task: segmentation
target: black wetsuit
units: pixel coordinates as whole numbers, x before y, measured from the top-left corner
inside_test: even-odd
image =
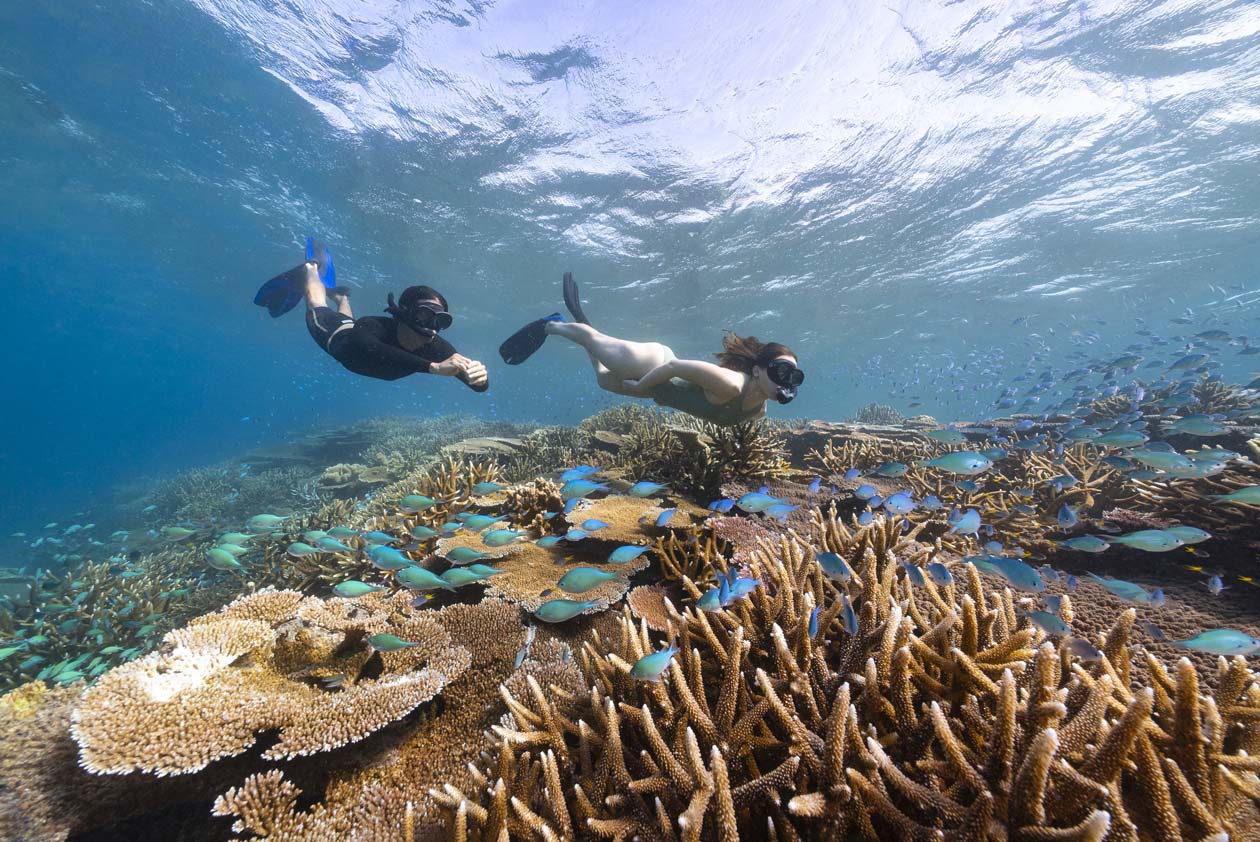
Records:
[[[432,363],[443,362],[457,353],[456,348],[440,336],[435,336],[428,342],[413,351],[402,348],[397,339],[398,322],[394,318],[372,316],[355,319],[329,307],[307,309],[307,329],[320,347],[350,371],[363,376],[392,381],[416,373],[429,373]],[[475,391],[484,392],[488,386],[488,381],[479,386],[471,386],[461,372],[458,378]]]

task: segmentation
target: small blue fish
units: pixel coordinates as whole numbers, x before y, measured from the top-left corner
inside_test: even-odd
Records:
[[[577,528],[572,528],[565,533],[564,540],[571,542],[577,542],[582,540],[587,537],[589,533],[584,530]]]
[[[983,546],[984,551],[992,555],[1001,555],[1004,546],[998,541],[987,541]]]
[[[976,534],[981,525],[981,519],[980,515],[976,509],[968,509],[965,513],[960,516],[954,523],[949,530],[949,534],[970,535]]]
[[[934,495],[929,495],[920,502],[920,507],[926,511],[936,511],[942,509],[944,506],[938,497]]]
[[[1110,543],[1118,543],[1148,552],[1166,552],[1178,548],[1184,544],[1173,534],[1165,530],[1147,529],[1109,538]]]
[[[785,498],[777,498],[763,492],[758,491],[744,494],[737,500],[736,505],[744,511],[754,513],[763,512],[771,506],[788,502]]]
[[[420,645],[420,642],[411,642],[403,640],[393,634],[385,633],[373,634],[366,639],[371,648],[379,652],[391,652]]]
[[[953,486],[957,489],[966,493],[975,493],[980,490],[980,486],[975,482],[971,480],[960,480],[953,483]]]
[[[337,540],[330,537],[324,537],[316,540],[316,547],[327,552],[353,553],[354,550]]]
[[[414,562],[397,549],[383,545],[378,545],[371,548],[367,554],[373,566],[379,569],[389,571],[396,571],[411,566]]]
[[[567,515],[573,511],[580,502],[582,498],[575,497],[566,500],[561,510],[563,514]]]
[[[870,473],[873,475],[888,478],[897,478],[903,476],[910,468],[903,463],[892,461],[883,464]]]
[[[1076,485],[1078,482],[1077,478],[1069,474],[1064,474],[1049,480],[1047,484],[1058,493],[1060,493]]]
[[[506,486],[497,483],[485,481],[479,482],[472,486],[471,493],[475,496],[485,496],[501,490]]]
[[[855,480],[862,474],[857,468],[849,468],[843,476],[843,481],[850,482]]]
[[[861,500],[868,501],[878,495],[878,491],[872,486],[864,484],[858,487],[853,493],[853,496]]]
[[[647,546],[635,545],[624,545],[615,549],[608,558],[608,562],[614,564],[624,564],[634,560],[640,555],[651,548]]]
[[[1219,655],[1251,655],[1260,650],[1260,641],[1240,631],[1229,629],[1218,629],[1202,632],[1190,639],[1172,642],[1172,646]]]
[[[727,498],[723,498],[709,504],[708,509],[720,513],[727,513],[735,506],[735,500]]]
[[[1157,608],[1162,608],[1166,603],[1166,597],[1162,588],[1156,588],[1150,593],[1149,600],[1149,604]]]
[[[665,527],[676,512],[676,509],[671,508],[663,511],[659,514],[655,521],[655,526],[660,527]]]
[[[361,536],[364,541],[371,544],[382,545],[396,543],[399,539],[392,535],[378,531],[371,531],[362,534]]]
[[[821,485],[821,476],[816,476],[811,482],[808,487],[808,491],[811,495],[819,493]]]
[[[722,610],[721,593],[720,588],[713,588],[704,593],[696,603],[697,607],[701,610],[711,612],[719,612]]]
[[[486,546],[493,547],[499,547],[506,546],[525,536],[526,532],[507,529],[496,529],[485,533],[482,537],[482,541]]]
[[[1070,630],[1066,623],[1054,613],[1042,611],[1029,611],[1022,614],[1047,635],[1065,635],[1070,634]]]
[[[1102,660],[1104,656],[1103,653],[1087,640],[1080,638],[1069,638],[1067,641],[1067,648],[1070,653],[1076,657],[1088,662],[1094,662]]]
[[[385,588],[368,584],[357,580],[347,580],[333,587],[333,591],[337,596],[347,598],[353,598],[362,596],[369,593],[379,592],[385,590]]]
[[[457,588],[477,582],[487,578],[485,575],[477,573],[468,568],[462,567],[452,567],[438,577],[455,588]]]
[[[1150,594],[1138,584],[1121,580],[1104,578],[1092,573],[1087,574],[1107,590],[1125,601],[1142,604],[1150,602]]]
[[[535,542],[537,546],[545,548],[550,548],[555,546],[564,540],[564,536],[557,536],[551,535],[542,537]]]
[[[814,607],[811,612],[808,622],[808,634],[811,639],[815,638],[818,632],[818,617],[822,607]]]
[[[577,499],[584,498],[595,492],[608,490],[608,486],[600,483],[595,483],[585,479],[576,479],[565,483],[561,489],[561,497],[567,501]]]
[[[847,585],[852,580],[853,574],[852,570],[842,557],[833,552],[824,552],[816,554],[816,561],[827,576],[843,585]]]
[[[487,558],[487,554],[468,547],[459,546],[453,548],[445,553],[445,558],[455,564],[465,564]]]
[[[892,495],[883,501],[883,507],[884,509],[894,515],[901,516],[907,515],[915,509],[916,505],[909,492],[902,491]]]
[[[563,484],[574,480],[581,479],[592,474],[596,473],[600,470],[597,466],[584,465],[580,465],[565,471],[561,474],[560,479]]]
[[[636,679],[653,682],[659,682],[662,674],[668,667],[673,657],[680,650],[672,644],[663,650],[640,658],[631,668],[630,675]]]
[[[1043,599],[1048,611],[1057,615],[1061,613],[1063,595],[1043,595]]]
[[[1177,538],[1185,545],[1190,545],[1197,544],[1210,539],[1212,537],[1210,533],[1194,527],[1186,526],[1176,526],[1170,527],[1165,530],[1173,535]]]
[[[844,629],[851,635],[857,635],[859,628],[858,619],[853,607],[846,593],[841,592],[839,596],[842,604],[842,610],[840,616]]]
[[[581,528],[587,532],[592,533],[607,528],[611,525],[599,519],[592,518],[586,520],[581,524]]]
[[[922,569],[913,563],[907,562],[902,562],[901,565],[911,583],[918,586],[926,586],[926,581]]]
[[[937,585],[943,587],[951,585],[953,581],[952,573],[944,563],[934,561],[927,564],[927,572],[930,579]]]
[[[780,503],[768,507],[764,510],[764,514],[768,517],[774,518],[782,522],[786,521],[791,512],[795,510],[797,506],[784,503]]]
[[[1144,632],[1154,640],[1159,641],[1163,641],[1167,639],[1165,634],[1159,626],[1151,622],[1143,622],[1138,625]]]
[[[639,481],[629,488],[627,493],[631,496],[645,498],[666,488],[666,485],[647,481]]]
[[[1105,551],[1110,545],[1108,542],[1096,536],[1088,535],[1084,535],[1075,537],[1059,542],[1059,546],[1081,552],[1098,553]]]
[[[618,578],[616,574],[589,567],[578,567],[569,571],[559,580],[558,587],[566,592],[574,594],[581,594],[591,590],[605,583]]]
[[[479,563],[469,564],[466,569],[480,576],[485,577],[501,574],[507,572],[492,566]]]
[[[1212,596],[1218,596],[1221,592],[1229,587],[1223,584],[1223,581],[1220,575],[1211,575],[1205,584]]]
[[[289,544],[286,550],[286,554],[299,558],[320,552],[319,550],[303,542],[296,542]],[[228,552],[233,552],[229,549]]]
[[[868,506],[872,508],[877,508],[883,505],[884,499],[881,495],[877,495],[870,498],[866,501]]]
[[[861,526],[866,526],[870,524],[874,521],[874,514],[869,511],[862,511],[856,517],[856,522]]]
[[[1057,523],[1062,530],[1069,530],[1075,527],[1078,523],[1076,511],[1071,507],[1063,503],[1056,517]]]
[[[1051,583],[1058,583],[1061,578],[1060,573],[1048,564],[1038,566],[1037,570],[1044,580]]]
[[[1074,591],[1077,589],[1078,583],[1077,577],[1071,574],[1066,574],[1064,577],[1064,584],[1068,591]]]
[[[956,451],[928,460],[919,460],[914,463],[919,467],[929,467],[964,476],[974,476],[986,471],[993,466],[992,460],[979,453],[967,451]]]
[[[1017,559],[1006,557],[993,557],[987,560],[1010,585],[1018,590],[1039,593],[1045,591],[1045,583],[1037,571],[1025,563]]]
[[[478,514],[471,514],[462,518],[463,527],[467,530],[473,532],[480,532],[497,523],[507,520],[507,515],[493,516]]]
[[[541,620],[551,623],[563,622],[587,610],[597,607],[601,604],[598,600],[590,601],[577,601],[565,599],[555,599],[542,603],[538,610],[534,612],[534,616]]]
[[[424,525],[417,525],[411,528],[410,533],[414,538],[423,541],[431,539],[438,535],[437,530]]]
[[[427,496],[416,494],[411,494],[403,497],[400,503],[400,508],[409,513],[416,513],[427,510],[436,504],[436,500]]]

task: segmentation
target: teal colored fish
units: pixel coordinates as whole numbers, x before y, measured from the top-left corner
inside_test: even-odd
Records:
[[[316,547],[327,552],[342,553],[354,553],[353,549],[337,540],[330,537],[324,537],[316,541]]]
[[[471,490],[473,495],[478,496],[488,495],[496,492],[502,490],[505,486],[501,484],[487,481],[475,483]]]
[[[27,647],[24,646],[16,646],[10,647],[0,648],[0,662],[17,652],[22,651]]]
[[[428,570],[413,565],[399,570],[395,576],[396,580],[411,590],[429,590],[442,589],[454,591],[455,587],[450,583]]]
[[[1016,589],[1029,592],[1043,592],[1045,588],[1044,580],[1036,570],[1021,560],[1007,557],[990,557],[988,561],[1000,576]]]
[[[289,545],[286,550],[287,554],[294,557],[302,557],[318,553],[319,549],[302,542],[294,542]],[[220,547],[230,552],[226,547]]]
[[[1111,593],[1128,602],[1142,604],[1151,602],[1151,594],[1139,585],[1128,581],[1103,578],[1091,572],[1090,576],[1103,587]]]
[[[953,584],[953,578],[952,574],[946,565],[941,562],[934,561],[927,564],[927,572],[930,579],[937,585],[943,587]]]
[[[736,506],[742,510],[749,512],[762,512],[774,505],[787,503],[786,498],[777,498],[762,492],[750,492],[741,496],[736,502]]]
[[[565,599],[554,599],[542,603],[538,610],[534,612],[534,616],[541,620],[551,623],[557,623],[566,621],[583,612],[599,606],[601,601],[577,601]]]
[[[568,593],[575,594],[581,594],[591,590],[605,583],[618,578],[616,574],[590,567],[578,567],[567,572],[558,582],[558,587]]]
[[[845,560],[837,554],[832,552],[825,552],[816,554],[816,561],[827,576],[843,585],[847,585],[852,580],[853,572]]]
[[[1110,544],[1106,541],[1096,536],[1088,535],[1084,535],[1058,542],[1060,546],[1077,551],[1093,553],[1098,553],[1103,552],[1109,548]]]
[[[1249,505],[1260,505],[1260,485],[1255,485],[1237,489],[1224,495],[1211,495],[1213,499],[1219,502],[1238,503]]]
[[[356,530],[342,526],[335,526],[328,530],[327,534],[339,540],[345,540],[350,538],[357,537],[360,533]]]
[[[674,507],[660,512],[655,521],[655,526],[660,527],[665,527],[673,517],[677,510]]]
[[[250,552],[250,549],[242,545],[231,543],[220,543],[218,546],[234,556],[240,556]]]
[[[488,577],[507,572],[492,566],[479,563],[469,564],[466,569],[483,577]]]
[[[464,518],[462,522],[465,529],[474,532],[479,532],[496,523],[507,520],[507,515],[493,516],[481,514],[472,514]]]
[[[1205,437],[1217,436],[1226,434],[1229,430],[1213,417],[1205,415],[1191,415],[1178,419],[1169,426],[1169,431],[1175,433]]]
[[[372,546],[367,555],[372,565],[378,569],[388,571],[398,571],[415,563],[397,549],[383,545]]]
[[[361,535],[362,539],[368,543],[378,545],[385,545],[397,542],[399,539],[392,535],[379,531],[369,531]]]
[[[367,641],[370,647],[379,652],[391,652],[413,647],[420,645],[420,643],[406,641],[390,633],[378,633],[368,637]]]
[[[845,629],[850,635],[857,635],[859,628],[858,617],[846,593],[841,592],[839,596],[842,603],[842,609],[840,614],[840,618]]]
[[[628,494],[635,497],[646,498],[666,488],[666,485],[647,481],[638,481],[628,490]]]
[[[1108,539],[1111,543],[1117,543],[1148,552],[1166,552],[1182,546],[1183,542],[1170,532],[1165,530],[1150,529],[1133,532]]]
[[[608,559],[608,563],[619,564],[624,564],[634,560],[640,555],[652,548],[647,546],[633,545],[624,545],[615,549],[610,555]]]
[[[163,528],[162,532],[168,538],[177,540],[191,536],[196,534],[196,530],[178,526],[169,526]]]
[[[1202,632],[1190,639],[1172,642],[1172,644],[1181,648],[1204,652],[1217,655],[1237,655],[1248,656],[1260,651],[1260,640],[1234,629],[1218,629]]]
[[[214,547],[206,552],[206,561],[212,568],[220,570],[238,570],[243,569],[241,565],[232,554],[218,547]]]
[[[871,473],[872,475],[889,478],[897,478],[904,475],[909,470],[908,466],[899,462],[893,461],[882,464]]]
[[[426,525],[416,525],[410,529],[410,534],[419,541],[425,541],[437,537],[438,531]]]
[[[302,533],[302,537],[308,542],[313,543],[325,537],[329,534],[322,530],[308,530]]]
[[[1053,613],[1042,611],[1029,611],[1022,614],[1047,635],[1070,635],[1070,629],[1064,621]]]
[[[439,576],[441,579],[456,588],[484,580],[487,576],[475,572],[467,568],[461,567],[452,567]]]
[[[1194,462],[1179,453],[1162,450],[1139,449],[1128,452],[1129,457],[1152,469],[1163,471],[1177,470],[1188,471],[1195,470]]]
[[[260,514],[249,518],[246,524],[246,529],[250,532],[257,533],[270,531],[278,526],[289,518],[286,516],[278,516],[271,514]]]
[[[552,535],[539,538],[535,543],[537,546],[545,548],[552,548],[564,540],[564,536],[557,536]]]
[[[930,460],[919,460],[914,463],[919,467],[929,467],[964,476],[974,476],[986,471],[994,465],[991,460],[982,454],[968,451],[957,451],[948,453]]]
[[[1194,527],[1186,526],[1174,526],[1163,530],[1173,535],[1185,545],[1197,544],[1212,538],[1211,534],[1203,530]]]
[[[500,547],[508,545],[525,536],[526,532],[507,529],[495,529],[483,535],[482,540],[485,545],[492,547]]]
[[[359,597],[371,593],[379,592],[385,590],[385,588],[368,584],[358,580],[347,580],[334,586],[333,591],[338,597],[352,598]]]
[[[435,499],[419,494],[410,494],[403,497],[400,503],[400,508],[409,513],[416,513],[424,511],[437,504]]]
[[[588,537],[588,533],[584,530],[578,528],[574,528],[567,531],[563,539],[570,542],[578,542]]]
[[[981,525],[981,517],[976,509],[969,509],[956,520],[955,520],[949,530],[949,534],[973,535],[977,533]]]
[[[244,544],[251,540],[256,536],[238,532],[227,532],[218,537],[221,544]]]
[[[611,525],[599,519],[592,518],[586,520],[581,524],[581,528],[588,533],[593,533],[600,530],[608,528]]]
[[[563,499],[568,500],[584,498],[597,491],[608,490],[608,485],[593,482],[585,479],[576,479],[565,483],[561,488],[560,492]]]
[[[966,442],[966,436],[962,433],[953,429],[939,429],[925,432],[925,436],[935,441],[946,444],[960,444]]]
[[[487,554],[468,547],[454,547],[445,553],[445,558],[455,564],[465,564],[487,558]]]
[[[679,651],[676,646],[671,645],[662,651],[647,655],[639,659],[631,668],[630,675],[636,679],[653,682],[659,682],[661,676],[668,667],[673,657]]]
[[[1150,439],[1140,432],[1132,430],[1114,430],[1098,437],[1093,440],[1093,444],[1117,448],[1128,448],[1141,446]]]

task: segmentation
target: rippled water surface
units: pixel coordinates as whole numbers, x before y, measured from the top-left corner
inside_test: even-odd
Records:
[[[1164,337],[1170,359],[1186,333],[1219,326],[1236,337],[1254,332],[1260,255],[1260,7],[1253,2],[645,3],[120,1],[6,4],[0,10],[0,258],[8,301],[3,491],[54,511],[86,505],[104,488],[137,475],[204,463],[312,426],[385,413],[471,412],[569,423],[606,404],[576,349],[550,346],[520,370],[499,366],[494,348],[521,323],[559,308],[559,277],[567,268],[582,282],[593,322],[612,333],[667,342],[683,357],[712,353],[726,328],[794,346],[810,381],[781,417],[841,418],[872,400],[947,419],[989,415],[1003,387],[1031,366],[1074,369],[1073,351],[1100,357]],[[446,293],[457,316],[450,337],[463,352],[491,361],[492,390],[484,397],[419,377],[391,384],[355,379],[316,351],[296,314],[274,322],[249,302],[259,282],[295,262],[304,232],[326,236],[361,314],[383,308],[385,293],[424,278]],[[1226,379],[1251,380],[1251,356],[1220,355]]]

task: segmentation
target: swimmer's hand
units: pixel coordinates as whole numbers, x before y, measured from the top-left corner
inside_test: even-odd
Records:
[[[457,377],[475,390],[481,391],[488,381],[488,375],[484,364],[479,361],[471,359],[459,354],[455,354],[446,360],[438,363],[432,363],[430,367],[430,373],[445,376]]]

